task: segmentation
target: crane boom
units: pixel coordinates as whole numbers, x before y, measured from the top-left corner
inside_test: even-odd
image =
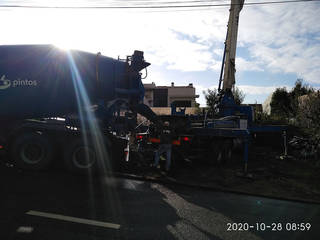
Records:
[[[244,0],[231,0],[231,4],[229,17],[227,35],[225,45],[225,49],[224,70],[223,85],[223,89],[224,91],[229,90],[231,90],[235,83],[235,60],[236,54],[237,40],[239,20],[239,16],[240,12],[243,8]]]
[[[244,4],[244,0],[231,0],[231,4],[228,25],[227,33],[223,58],[220,76],[218,89],[219,93],[219,97],[217,101],[217,106],[220,117],[233,116],[245,116],[250,124],[253,119],[252,108],[249,106],[242,106],[237,103],[236,102],[232,91],[235,83],[235,62],[237,42],[238,29],[239,21],[239,16]],[[220,87],[223,82],[223,88]]]

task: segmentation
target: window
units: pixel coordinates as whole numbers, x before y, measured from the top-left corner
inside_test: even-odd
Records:
[[[153,106],[156,107],[168,107],[168,89],[154,89],[154,99],[153,97],[154,102]]]
[[[189,100],[184,100],[180,101],[175,101],[171,103],[173,104],[177,107],[191,107],[191,101]]]

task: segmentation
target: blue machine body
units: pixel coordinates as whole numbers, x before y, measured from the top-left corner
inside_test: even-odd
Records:
[[[144,94],[144,90],[139,71],[151,64],[144,61],[143,56],[143,52],[137,51],[125,60],[118,60],[97,54],[90,53],[76,50],[64,51],[52,45],[2,45],[0,48],[0,119],[21,118],[33,118],[57,116],[77,112],[79,101],[79,93],[84,94],[85,98],[89,100],[90,104],[102,104],[118,99],[126,99],[129,104],[135,105],[142,101]]]
[[[182,108],[179,108],[179,111],[177,111],[177,108],[175,104],[173,102],[171,105],[171,115],[180,116],[185,116],[186,107]]]
[[[253,110],[251,106],[246,106],[240,105],[235,103],[234,97],[231,91],[230,91],[223,93],[218,107],[219,109],[219,113],[220,117],[233,116],[245,116],[248,122],[248,125],[251,125],[254,119],[253,118]]]

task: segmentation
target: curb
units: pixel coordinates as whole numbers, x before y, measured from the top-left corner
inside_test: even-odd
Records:
[[[187,187],[191,188],[195,188],[199,190],[209,191],[213,191],[226,193],[230,193],[240,195],[256,197],[261,197],[269,199],[273,199],[278,200],[295,202],[307,204],[315,204],[319,205],[320,201],[297,198],[275,197],[274,197],[262,194],[254,194],[239,190],[230,190],[229,188],[217,187],[207,186],[199,184],[200,185],[189,183],[187,183],[168,178],[164,179],[152,177],[138,175],[118,172],[113,172],[113,176],[121,178],[144,181],[155,183],[165,184],[172,185]]]

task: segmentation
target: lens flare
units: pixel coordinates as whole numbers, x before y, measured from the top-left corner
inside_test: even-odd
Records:
[[[115,218],[119,220],[122,215],[120,212],[121,208],[119,204],[120,202],[117,193],[113,187],[108,187],[105,183],[113,178],[111,173],[112,169],[111,159],[111,155],[107,148],[112,146],[110,140],[106,137],[100,127],[99,122],[91,108],[92,105],[89,98],[81,76],[73,57],[71,51],[67,51],[68,60],[75,92],[76,96],[78,112],[80,120],[82,138],[85,145],[92,145],[96,154],[96,160],[98,164],[98,170],[99,178],[95,178],[90,171],[88,175],[91,206],[92,208],[92,217],[95,217],[97,209],[97,205],[94,197],[98,185],[102,188],[100,190],[104,200],[103,209],[99,208],[99,214],[104,211],[110,210]],[[89,159],[88,153],[86,153],[86,159]],[[98,183],[93,179],[98,179]],[[108,210],[106,206],[110,208]]]

